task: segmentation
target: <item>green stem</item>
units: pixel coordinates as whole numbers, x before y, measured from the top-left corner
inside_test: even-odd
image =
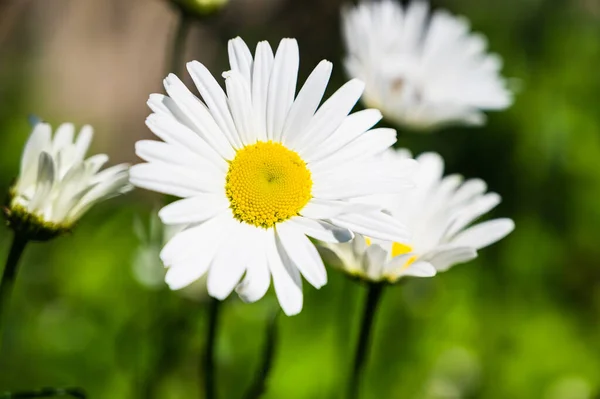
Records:
[[[277,321],[280,310],[278,308],[267,324],[266,333],[266,340],[263,348],[262,363],[253,383],[243,398],[247,399],[258,399],[266,391],[268,378],[272,365],[278,338],[277,329]]]
[[[348,399],[355,399],[359,397],[360,381],[369,349],[370,341],[370,336],[373,324],[375,314],[383,292],[384,283],[369,283],[365,306],[364,306],[360,332],[355,354],[352,372],[348,384]]]
[[[18,264],[21,257],[28,242],[26,238],[18,234],[14,234],[13,240],[0,283],[0,344],[1,346],[2,338],[3,326],[8,312],[9,304],[18,268]]]
[[[0,399],[14,399],[37,398],[43,398],[65,396],[69,396],[75,398],[82,399],[86,399],[86,394],[82,389],[78,388],[45,388],[35,391],[28,391],[13,393],[4,393],[0,394]]]
[[[179,75],[183,70],[183,65],[188,34],[191,26],[191,19],[181,8],[178,12],[178,18],[176,30],[174,34],[170,56],[169,69],[167,72]]]
[[[209,318],[208,322],[206,346],[203,362],[205,395],[205,399],[214,399],[217,397],[216,392],[216,383],[214,354],[215,350],[216,339],[219,317],[220,301],[212,297],[209,306]]]

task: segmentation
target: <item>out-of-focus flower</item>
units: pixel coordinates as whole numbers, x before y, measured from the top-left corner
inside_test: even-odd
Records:
[[[152,94],[148,104],[154,112],[147,120],[147,126],[165,142],[143,141],[137,143],[136,154],[149,163],[132,166],[131,180],[136,186],[185,198],[163,208],[158,215],[165,224],[187,224],[186,229],[173,237],[161,252],[162,261],[169,267],[165,280],[173,290],[185,287],[208,272],[208,292],[212,296],[222,300],[235,289],[244,301],[256,301],[265,295],[272,277],[276,294],[285,314],[292,315],[300,312],[303,303],[301,274],[317,289],[327,283],[326,271],[316,249],[307,236],[327,242],[348,242],[353,236],[351,230],[377,238],[395,241],[407,239],[406,228],[395,219],[380,211],[380,207],[349,200],[365,196],[399,191],[409,183],[406,175],[412,172],[414,160],[403,160],[397,168],[386,168],[385,161],[377,157],[396,141],[394,129],[369,129],[382,118],[378,110],[367,110],[348,115],[362,93],[364,84],[356,80],[349,81],[319,107],[332,69],[332,63],[323,61],[317,66],[295,98],[299,58],[297,41],[283,38],[275,55],[267,42],[259,42],[254,58],[241,38],[229,41],[230,70],[224,74],[227,95],[204,66],[196,61],[188,63],[188,69],[205,103],[196,98],[175,75],[169,75],[164,82],[168,96]]]
[[[187,13],[194,16],[201,17],[209,15],[219,10],[227,4],[230,0],[170,0],[173,4],[179,7]]]
[[[482,125],[486,118],[482,110],[500,110],[512,105],[512,95],[500,73],[502,63],[499,56],[486,53],[487,41],[483,35],[470,32],[469,22],[466,18],[452,16],[448,11],[438,10],[430,15],[428,2],[415,0],[406,7],[392,0],[382,0],[363,3],[343,10],[343,33],[347,50],[345,66],[349,75],[363,80],[366,84],[363,100],[367,106],[380,109],[385,117],[394,122],[413,129],[428,130],[450,124]]]
[[[53,138],[50,124],[37,122],[22,154],[20,175],[10,190],[8,204],[4,210],[10,227],[18,233],[32,240],[47,240],[71,229],[83,214],[95,204],[106,199],[128,191],[132,188],[128,181],[129,166],[125,164],[116,165],[100,172],[101,167],[108,161],[108,156],[101,153],[84,160],[94,132],[90,126],[84,126],[75,140],[75,127],[69,123],[60,125]]]
[[[356,235],[354,242],[341,244],[323,244],[321,252],[326,261],[352,275],[366,280],[394,282],[404,275],[426,277],[447,269],[456,264],[468,261],[477,256],[477,251],[503,238],[514,229],[514,222],[507,218],[491,220],[472,225],[474,221],[494,208],[500,201],[500,196],[495,193],[486,193],[487,186],[483,180],[471,179],[463,182],[461,177],[455,174],[443,178],[444,160],[437,153],[424,153],[417,158],[419,166],[416,176],[416,188],[405,193],[401,196],[374,196],[372,202],[384,205],[398,221],[407,226],[412,234],[411,240],[392,242]],[[389,150],[384,157],[399,160],[411,158],[410,152],[404,150]]]

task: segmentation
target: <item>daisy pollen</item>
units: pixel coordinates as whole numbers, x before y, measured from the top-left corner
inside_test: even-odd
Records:
[[[234,217],[240,221],[266,228],[272,227],[277,223],[282,222],[294,216],[298,216],[301,209],[310,201],[312,184],[311,175],[306,164],[296,152],[288,149],[280,144],[269,141],[256,143],[245,147],[237,152],[235,158],[231,161],[226,178],[226,191]]]
[[[152,94],[148,103],[153,112],[146,124],[164,142],[143,140],[136,144],[136,154],[147,162],[131,168],[131,182],[140,187],[184,198],[161,209],[159,215],[164,224],[185,226],[164,247],[160,256],[168,270],[165,279],[171,289],[181,289],[208,273],[207,286],[210,296],[225,299],[234,289],[244,301],[253,302],[263,297],[272,283],[281,307],[288,316],[300,312],[303,304],[302,277],[318,289],[327,283],[327,275],[323,262],[309,237],[326,242],[346,242],[353,238],[352,230],[379,239],[402,241],[408,238],[407,229],[376,205],[360,201],[371,195],[401,192],[412,184],[410,177],[417,163],[406,159],[390,168],[380,157],[396,140],[396,130],[384,128],[371,129],[381,118],[380,111],[369,109],[350,114],[365,86],[360,80],[350,80],[321,104],[333,65],[327,61],[320,62],[296,94],[300,50],[295,39],[282,39],[275,53],[267,42],[259,42],[253,55],[240,37],[229,41],[230,71],[224,72],[225,92],[205,66],[194,60],[186,65],[202,99],[192,94],[179,78],[171,74],[163,81],[168,95]]]

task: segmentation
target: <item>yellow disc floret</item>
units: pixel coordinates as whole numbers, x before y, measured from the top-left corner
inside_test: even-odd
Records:
[[[298,214],[311,198],[312,181],[310,172],[306,164],[297,153],[278,143],[270,141],[256,143],[238,150],[235,157],[230,163],[226,179],[226,194],[230,202],[230,207],[236,219],[260,227],[269,228]]]

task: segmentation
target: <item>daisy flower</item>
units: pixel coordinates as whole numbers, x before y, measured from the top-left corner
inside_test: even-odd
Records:
[[[443,176],[444,165],[441,156],[435,153],[424,153],[417,158],[419,166],[416,175],[416,188],[402,196],[378,196],[374,201],[384,205],[397,220],[409,227],[412,234],[411,240],[393,242],[357,235],[351,243],[336,244],[324,243],[319,250],[326,261],[333,266],[340,268],[350,275],[374,282],[386,281],[392,283],[405,276],[429,277],[448,269],[453,265],[475,259],[478,250],[494,243],[509,234],[515,228],[512,219],[503,218],[472,224],[475,220],[487,213],[499,204],[500,196],[495,193],[486,193],[487,187],[484,181],[477,179],[470,179],[464,182],[460,176],[456,175]],[[410,153],[405,150],[389,150],[384,156],[399,159],[410,159]]]
[[[500,73],[502,64],[499,56],[486,53],[487,42],[483,34],[471,33],[467,18],[453,16],[443,9],[430,13],[428,3],[420,0],[414,0],[406,7],[392,0],[362,2],[359,6],[342,9],[343,33],[347,50],[345,66],[349,75],[363,80],[366,84],[363,100],[367,106],[380,109],[385,117],[391,121],[413,129],[428,130],[448,124],[480,125],[485,122],[484,110],[500,110],[512,105],[512,95]]]
[[[172,289],[182,289],[208,272],[208,294],[222,300],[235,289],[243,300],[251,302],[264,296],[272,279],[276,295],[285,313],[291,316],[301,311],[303,300],[301,275],[317,289],[327,283],[326,271],[315,247],[307,236],[327,242],[343,242],[352,239],[354,231],[376,238],[398,241],[408,238],[405,227],[375,205],[356,202],[357,197],[400,191],[408,185],[414,161],[406,159],[392,169],[377,157],[396,141],[394,129],[369,129],[382,118],[378,110],[367,110],[348,115],[364,90],[363,82],[353,80],[345,84],[319,107],[332,70],[331,62],[321,61],[296,95],[299,52],[295,39],[282,39],[275,55],[267,42],[259,43],[253,56],[241,38],[229,41],[230,71],[224,73],[226,93],[203,64],[195,61],[188,63],[187,68],[203,100],[199,101],[174,74],[163,80],[168,96],[152,94],[148,103],[154,113],[147,118],[147,125],[162,141],[139,141],[135,152],[148,163],[132,167],[131,180],[133,185],[184,198],[163,208],[158,214],[164,224],[183,224],[187,227],[171,239],[161,252],[161,259],[168,268],[165,280]]]
[[[93,136],[92,126],[84,125],[76,139],[74,126],[69,123],[61,124],[52,138],[52,127],[46,123],[37,123],[27,142],[22,155],[20,175],[9,193],[9,200],[5,213],[11,227],[30,239],[45,240],[71,229],[81,216],[95,204],[109,198],[128,191],[133,187],[129,184],[128,165],[122,164],[100,171],[102,167],[108,160],[108,156],[104,154],[95,155],[87,159],[85,157]]]

